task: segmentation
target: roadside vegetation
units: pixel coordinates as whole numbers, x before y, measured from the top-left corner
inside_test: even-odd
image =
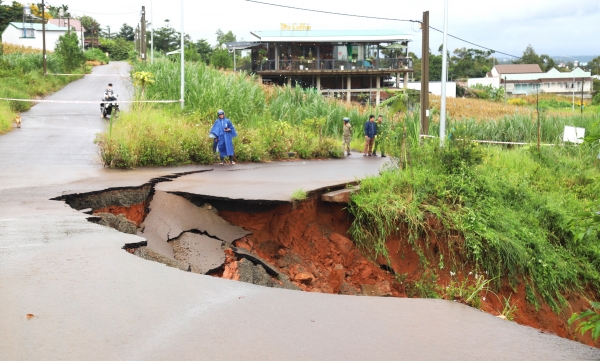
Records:
[[[217,159],[212,150],[212,140],[207,136],[219,109],[224,109],[227,117],[231,119],[238,133],[234,141],[237,160],[258,162],[288,158],[291,151],[300,158],[337,158],[343,156],[340,143],[343,116],[348,116],[353,124],[360,129],[366,114],[373,109],[348,105],[341,102],[324,98],[315,92],[298,88],[285,88],[260,85],[254,77],[244,72],[238,73],[223,71],[201,63],[186,63],[186,78],[185,109],[181,112],[179,104],[138,106],[133,112],[124,115],[113,125],[112,130],[98,136],[102,157],[106,165],[113,167],[126,168],[148,165],[171,165],[193,163],[213,163]],[[134,63],[134,74],[152,74],[153,83],[144,85],[143,99],[179,99],[179,64],[166,59],[156,59],[154,64]],[[142,86],[139,82],[137,89],[138,96],[142,98]]]
[[[0,97],[9,98],[25,99],[40,98],[57,90],[79,77],[49,76],[43,76],[43,62],[41,52],[25,48],[0,44],[4,52],[0,52]],[[48,73],[58,73],[71,72],[83,74],[83,53],[74,43],[74,35],[62,37],[57,52],[47,54],[47,65]],[[34,102],[0,101],[0,134],[6,133],[12,129],[12,123],[18,113],[30,109]]]

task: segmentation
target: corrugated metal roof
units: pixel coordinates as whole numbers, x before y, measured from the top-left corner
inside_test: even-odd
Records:
[[[505,65],[495,65],[496,71],[500,74],[510,74],[533,73],[542,73],[541,67],[537,64],[509,64]]]
[[[575,78],[591,78],[591,72],[587,72],[579,68],[577,68],[570,72],[559,72],[553,69],[546,73],[537,73],[515,74],[507,74],[500,77],[509,81],[533,81],[549,79],[555,80],[558,79],[562,79],[567,80]]]
[[[311,30],[307,31],[255,31],[250,33],[264,42],[274,41],[281,42],[384,42],[411,41],[413,37],[411,34],[405,34],[395,30]]]
[[[23,25],[26,29],[33,29],[41,31],[42,29],[42,24],[40,23],[32,23],[24,22],[26,23],[18,22],[11,22],[10,25],[11,25],[18,29],[23,29]],[[65,32],[69,29],[66,27],[60,27],[56,25],[48,23],[45,27],[46,32],[47,31],[65,31]]]

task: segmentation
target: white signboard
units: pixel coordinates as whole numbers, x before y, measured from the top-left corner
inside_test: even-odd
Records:
[[[563,138],[563,142],[569,142],[579,144],[583,143],[583,139],[585,136],[585,128],[581,128],[570,126],[565,126],[564,131]]]

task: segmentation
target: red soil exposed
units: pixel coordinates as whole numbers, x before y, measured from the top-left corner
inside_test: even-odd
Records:
[[[139,227],[144,220],[146,216],[146,202],[132,205],[129,207],[115,206],[111,206],[106,208],[100,209],[96,209],[92,212],[95,214],[100,213],[111,213],[115,215],[123,214],[128,219],[133,222]]]
[[[391,268],[403,278],[398,279],[391,273],[383,270],[379,265],[388,265],[382,256],[375,263],[367,259],[346,236],[352,221],[351,215],[344,209],[345,205],[322,202],[314,195],[310,200],[294,205],[283,205],[266,212],[252,213],[220,211],[219,215],[231,223],[253,232],[253,234],[235,242],[236,246],[247,249],[275,265],[298,286],[305,291],[348,294],[369,294],[400,297],[407,297],[407,286],[422,278],[425,271],[421,263],[419,255],[408,241],[401,230],[389,239],[386,245],[390,255]],[[530,326],[552,334],[579,341],[591,346],[600,347],[600,342],[594,343],[589,334],[582,336],[566,323],[572,312],[580,312],[590,307],[589,301],[582,295],[573,293],[566,296],[570,306],[560,314],[555,314],[546,303],[541,302],[538,310],[527,302],[524,284],[519,284],[515,293],[507,282],[496,294],[490,292],[482,295],[481,310],[498,316],[503,308],[502,299],[510,297],[510,303],[516,303],[515,321],[520,324]],[[430,269],[437,274],[437,285],[442,289],[448,285],[452,277],[447,267],[452,256],[451,249],[461,241],[460,236],[441,232],[442,225],[432,217],[427,222],[430,228],[425,255],[430,265]],[[462,279],[464,274],[471,279],[476,271],[467,266],[453,278]],[[444,270],[439,270],[441,254],[446,263]]]
[[[253,234],[237,241],[236,246],[247,249],[275,265],[291,279],[297,286],[306,291],[332,293],[357,294],[361,293],[361,287],[382,295],[402,296],[399,287],[392,287],[396,282],[392,274],[383,270],[365,258],[348,238],[344,237],[351,223],[348,213],[343,209],[343,205],[319,202],[314,199],[298,204],[295,208],[290,205],[282,205],[271,211],[259,213],[251,213],[220,211],[219,215],[231,223],[253,232]]]

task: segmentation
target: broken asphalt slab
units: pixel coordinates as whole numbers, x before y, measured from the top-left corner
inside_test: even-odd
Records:
[[[198,207],[184,198],[179,196],[160,191],[156,191],[149,206],[150,211],[141,226],[142,231],[140,235],[148,240],[148,248],[173,259],[173,248],[169,241],[175,239],[185,232],[194,230],[230,244],[234,241],[251,233],[238,226],[234,226],[221,218],[211,209]]]

